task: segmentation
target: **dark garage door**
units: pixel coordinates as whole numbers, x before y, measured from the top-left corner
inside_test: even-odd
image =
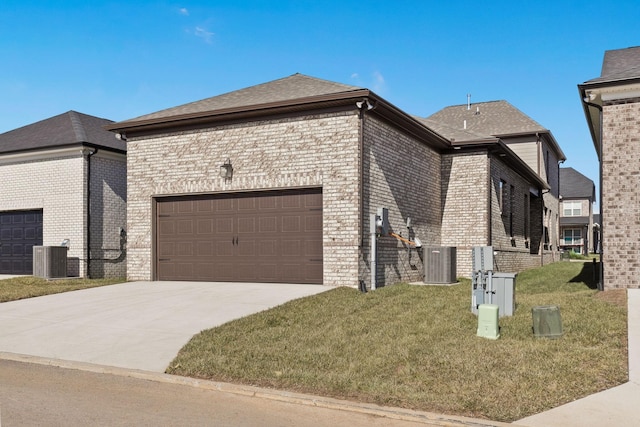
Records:
[[[320,189],[200,196],[188,196],[157,199],[156,212],[156,267],[158,280],[218,281],[322,284],[322,194]]]
[[[32,250],[33,246],[42,245],[42,220],[43,222],[42,210],[36,210],[32,211],[20,211],[0,212],[0,274],[7,274],[30,275],[33,273],[32,261]]]

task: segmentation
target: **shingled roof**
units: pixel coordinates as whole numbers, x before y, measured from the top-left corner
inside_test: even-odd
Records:
[[[601,73],[600,77],[588,81],[585,83],[596,83],[613,82],[630,79],[640,78],[640,47],[631,47],[624,49],[610,50],[605,52]]]
[[[108,149],[112,151],[126,152],[126,143],[115,138],[114,134],[104,129],[106,125],[113,123],[113,121],[92,116],[73,111],[65,113],[19,128],[0,134],[0,154],[70,146],[79,144]]]
[[[564,199],[588,199],[595,203],[595,186],[593,181],[571,167],[567,167],[565,168],[560,168],[559,174],[560,186],[560,193]]]
[[[120,122],[118,126],[126,126],[133,123],[155,121],[206,114],[209,113],[251,109],[251,107],[268,106],[294,100],[363,90],[363,88],[333,82],[312,77],[297,73],[291,76],[212,97],[198,101],[174,107]]]
[[[469,106],[466,104],[446,107],[427,118],[431,121],[443,123],[452,128],[465,131],[476,135],[497,136],[516,134],[542,132],[548,132],[548,130],[508,102],[503,100],[475,103]]]

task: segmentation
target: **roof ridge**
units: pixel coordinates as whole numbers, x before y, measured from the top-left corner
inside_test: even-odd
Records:
[[[67,112],[69,118],[75,135],[78,140],[74,142],[88,142],[88,140],[85,128],[83,124],[80,116],[78,112],[71,110]]]

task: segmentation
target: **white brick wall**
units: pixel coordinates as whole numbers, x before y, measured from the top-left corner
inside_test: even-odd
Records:
[[[2,185],[0,193],[0,211],[43,209],[43,246],[57,246],[65,239],[70,239],[70,248],[68,254],[68,274],[74,276],[86,276],[85,210],[86,188],[86,162],[80,149],[64,149],[50,153],[48,159],[38,154],[3,156],[0,160],[0,181]],[[120,164],[124,164],[124,156],[121,156]],[[120,179],[124,182],[124,176]],[[118,208],[121,212],[123,207]]]

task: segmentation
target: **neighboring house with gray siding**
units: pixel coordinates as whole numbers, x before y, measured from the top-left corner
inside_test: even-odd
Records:
[[[605,52],[600,76],[578,85],[580,96],[591,135],[600,164],[601,259],[602,261],[601,278],[604,289],[625,288],[640,288],[640,212],[640,198],[638,194],[640,186],[640,151],[637,146],[640,139],[640,47],[632,47],[624,49],[610,50]]]
[[[561,197],[560,224],[561,250],[570,250],[578,254],[588,255],[593,246],[594,227],[593,204],[596,200],[595,195],[595,186],[593,181],[571,167],[560,169],[560,193]]]
[[[68,276],[122,277],[126,275],[125,251],[126,225],[126,144],[102,127],[113,121],[71,111],[4,133],[0,135],[0,251],[0,274],[32,274],[32,246],[59,246],[66,238],[69,242],[68,257]]]
[[[128,141],[128,278],[132,280],[179,280],[320,283],[332,286],[372,286],[371,269],[375,264],[377,285],[423,280],[423,250],[389,235],[377,237],[377,263],[372,263],[370,216],[382,207],[388,208],[390,231],[408,241],[418,237],[424,246],[460,246],[458,275],[470,276],[470,247],[497,243],[526,252],[526,261],[505,254],[497,270],[510,271],[542,263],[541,256],[519,247],[526,241],[538,248],[542,235],[543,192],[551,187],[500,138],[469,136],[464,143],[450,140],[423,120],[407,114],[368,89],[336,83],[299,74],[113,124],[106,127]]]

